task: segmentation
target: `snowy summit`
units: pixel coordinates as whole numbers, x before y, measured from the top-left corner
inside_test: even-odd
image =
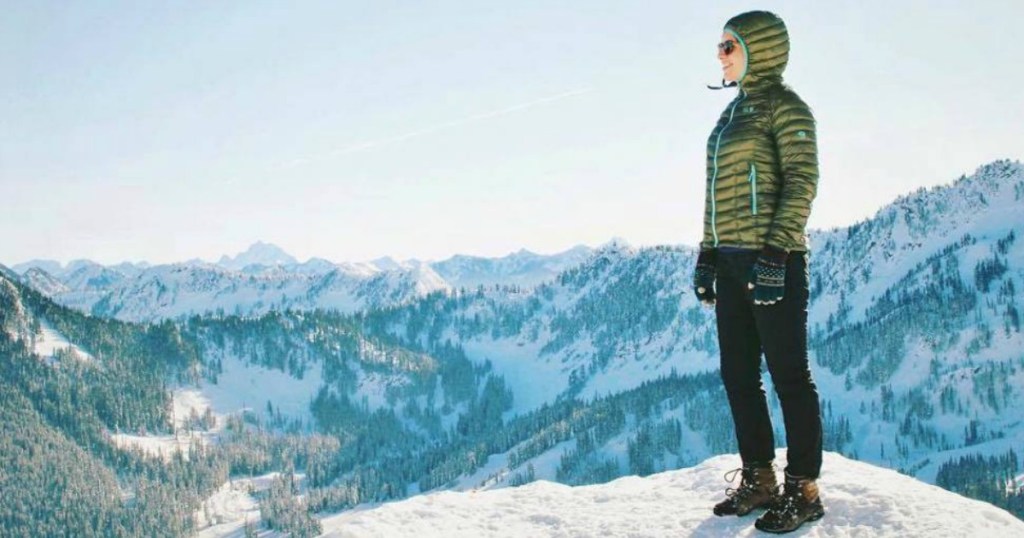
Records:
[[[297,260],[282,249],[273,244],[257,241],[245,251],[232,258],[225,255],[216,263],[222,267],[233,270],[241,270],[251,265],[272,267],[272,266],[297,264]]]
[[[372,506],[365,505],[322,520],[324,536],[355,538],[386,538],[438,536],[475,538],[486,537],[677,537],[770,536],[755,529],[752,524],[763,509],[744,517],[715,517],[710,507],[721,498],[727,485],[722,475],[741,464],[737,454],[715,456],[696,466],[644,476],[627,476],[602,484],[571,487],[542,479],[519,487],[467,492],[442,491]],[[820,537],[995,537],[1024,536],[1024,522],[992,504],[970,499],[893,471],[843,457],[836,452],[824,452],[823,471],[818,481],[826,511],[824,519],[800,527],[793,535]],[[784,465],[786,449],[777,449],[776,465]]]

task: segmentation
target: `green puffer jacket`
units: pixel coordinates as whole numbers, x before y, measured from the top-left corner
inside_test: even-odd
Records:
[[[770,12],[752,11],[735,16],[726,23],[725,32],[732,34],[746,53],[747,64],[738,81],[739,93],[726,108],[708,140],[706,203],[702,249],[724,246],[759,249],[767,244],[787,251],[807,251],[808,245],[805,230],[819,177],[815,122],[810,107],[781,78],[790,54],[788,33],[782,20]]]

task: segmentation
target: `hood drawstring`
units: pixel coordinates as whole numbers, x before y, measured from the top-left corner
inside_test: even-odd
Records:
[[[738,82],[734,81],[730,83],[726,83],[725,79],[723,77],[722,82],[722,86],[715,86],[707,85],[708,89],[720,90],[729,87],[734,87],[738,85]]]

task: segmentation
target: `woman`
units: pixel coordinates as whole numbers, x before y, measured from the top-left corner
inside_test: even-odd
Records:
[[[738,86],[738,94],[724,111],[708,142],[707,196],[703,237],[694,275],[694,289],[700,301],[715,307],[721,356],[721,374],[730,405],[742,463],[740,486],[726,489],[726,499],[713,507],[715,515],[745,515],[757,507],[769,508],[754,524],[757,529],[772,532],[788,532],[825,515],[815,482],[820,472],[822,453],[821,421],[817,389],[811,377],[807,355],[808,247],[805,230],[818,178],[815,120],[808,106],[781,79],[788,60],[789,42],[786,26],[776,14],[751,10],[727,21],[717,55],[723,66],[723,87]],[[774,439],[761,377],[762,351],[783,410],[788,451],[783,490],[779,492],[773,467]]]

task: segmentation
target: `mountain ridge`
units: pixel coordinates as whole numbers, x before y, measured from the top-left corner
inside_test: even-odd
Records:
[[[119,264],[116,269],[81,259],[54,274],[45,269],[57,263],[29,262],[16,266],[26,280],[40,291],[66,305],[98,315],[115,317],[127,321],[150,321],[216,312],[255,314],[286,308],[307,310],[325,308],[348,312],[403,304],[434,291],[507,284],[529,287],[551,278],[564,268],[586,259],[592,249],[581,245],[558,254],[542,255],[521,251],[499,258],[488,258],[460,255],[438,262],[411,260],[397,262],[387,256],[371,262],[337,263],[315,257],[300,264],[276,246],[260,242],[234,258],[224,257],[218,264],[199,260],[149,266]]]

